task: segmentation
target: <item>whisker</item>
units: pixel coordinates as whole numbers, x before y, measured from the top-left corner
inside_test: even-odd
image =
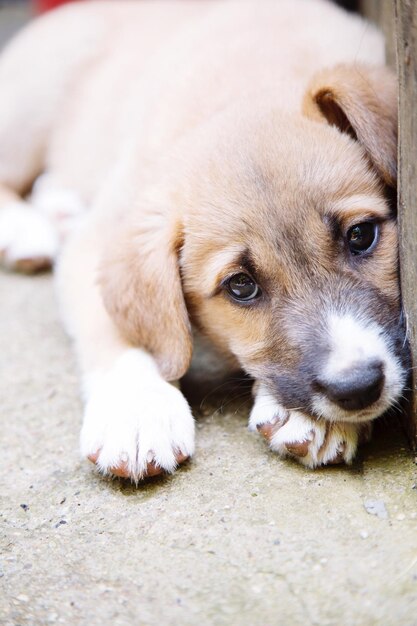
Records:
[[[210,397],[211,396],[221,391],[222,389],[230,387],[231,392],[238,388],[241,389],[250,390],[253,384],[253,382],[245,377],[229,379],[218,385],[209,391],[205,395],[200,402],[199,409],[202,410],[205,402],[207,402]],[[235,382],[233,386],[230,383]],[[244,382],[246,384],[244,387]]]

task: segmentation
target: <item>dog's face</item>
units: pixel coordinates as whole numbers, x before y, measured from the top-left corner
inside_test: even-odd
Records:
[[[237,141],[227,137],[222,140],[221,155],[215,151],[204,172],[198,167],[200,182],[193,185],[200,188],[185,219],[185,235],[181,258],[181,268],[185,295],[192,317],[203,331],[222,349],[234,355],[244,370],[263,383],[285,408],[297,408],[332,420],[369,419],[382,413],[398,395],[403,385],[401,354],[403,343],[397,270],[397,236],[395,219],[383,194],[381,184],[369,166],[361,145],[331,128],[286,116],[275,119],[272,113],[271,119],[242,130]]]
[[[404,385],[404,332],[401,322],[397,259],[397,233],[395,220],[384,194],[384,182],[391,184],[393,154],[389,140],[376,147],[357,140],[362,130],[353,123],[354,139],[325,123],[318,123],[302,117],[269,110],[268,114],[232,124],[227,119],[201,148],[187,174],[187,193],[179,196],[182,205],[176,214],[176,230],[181,242],[171,236],[170,253],[160,270],[171,284],[171,292],[157,294],[162,280],[149,264],[146,281],[147,315],[119,290],[124,280],[103,278],[106,305],[129,337],[136,337],[157,356],[168,377],[175,378],[190,361],[190,339],[188,316],[223,352],[234,357],[244,370],[266,386],[281,405],[331,420],[364,421],[378,416],[396,401]],[[161,316],[161,298],[171,298],[168,307]],[[339,109],[331,110],[331,114],[341,116]],[[119,255],[116,265],[126,264]]]

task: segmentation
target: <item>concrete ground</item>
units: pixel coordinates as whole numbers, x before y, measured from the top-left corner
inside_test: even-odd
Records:
[[[50,276],[30,278],[4,274],[0,276],[0,358],[1,436],[0,475],[1,518],[0,623],[5,626],[59,624],[99,626],[146,625],[240,626],[353,625],[415,626],[417,622],[417,470],[397,424],[381,423],[373,443],[364,448],[355,466],[310,471],[270,454],[261,439],[245,430],[248,405],[234,387],[222,394],[203,391],[195,406],[198,423],[197,451],[194,461],[170,478],[149,480],[138,488],[118,480],[103,480],[78,453],[78,435],[81,416],[76,369],[68,340],[60,327]]]
[[[1,431],[0,474],[0,625],[11,626],[62,624],[97,626],[209,626],[373,626],[417,626],[417,469],[396,419],[381,421],[372,443],[365,447],[353,467],[334,467],[313,472],[269,454],[262,440],[245,429],[249,403],[242,398],[242,390],[231,386],[213,390],[197,378],[190,384],[197,421],[197,450],[195,460],[172,477],[149,480],[138,488],[122,481],[101,479],[78,453],[78,435],[81,417],[76,368],[68,340],[61,329],[50,276],[27,278],[0,273],[0,419]],[[5,11],[0,12],[0,35],[7,22]]]

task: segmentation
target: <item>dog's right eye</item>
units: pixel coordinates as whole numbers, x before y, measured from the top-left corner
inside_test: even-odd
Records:
[[[377,241],[378,235],[378,228],[376,224],[371,222],[363,222],[350,228],[347,234],[348,244],[351,254],[356,255],[361,255],[372,250]]]
[[[225,287],[234,300],[243,302],[247,302],[259,297],[261,293],[261,291],[257,283],[253,280],[251,276],[245,273],[241,272],[230,277],[225,283]]]

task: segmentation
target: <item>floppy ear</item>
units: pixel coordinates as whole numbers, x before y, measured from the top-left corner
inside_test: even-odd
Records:
[[[398,121],[397,102],[397,84],[395,76],[392,71],[385,67],[368,66],[359,64],[351,65],[342,64],[320,72],[314,77],[304,98],[303,107],[304,114],[313,119],[325,121],[354,137],[363,145],[372,164],[385,183],[395,188],[397,175],[397,125]]]
[[[113,234],[112,241],[105,251],[99,270],[99,281],[105,306],[122,335],[134,345],[142,347],[153,355],[163,376],[168,380],[178,380],[188,369],[192,353],[191,328],[183,295],[178,260],[179,251],[182,244],[182,235],[179,224],[167,221],[167,216],[161,213],[157,215],[144,216],[136,227],[123,227],[122,232]]]

